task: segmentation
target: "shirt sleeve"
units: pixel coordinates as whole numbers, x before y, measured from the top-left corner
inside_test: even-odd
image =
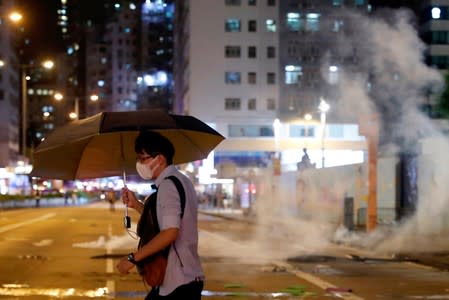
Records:
[[[157,201],[157,213],[160,230],[164,230],[170,228],[180,228],[180,224],[181,220],[180,218],[181,210],[180,197],[177,189],[174,183],[169,179],[164,179],[159,186],[158,190]]]

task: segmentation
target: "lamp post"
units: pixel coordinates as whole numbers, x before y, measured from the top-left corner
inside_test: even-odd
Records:
[[[79,118],[79,103],[80,97],[74,97],[74,110],[69,113],[69,115],[68,115],[71,120],[78,120]],[[64,99],[64,95],[63,94],[58,92],[54,94],[54,99],[58,101],[60,101]],[[91,94],[93,95],[88,96],[88,99],[93,102],[95,102],[99,100],[99,96],[95,94]]]
[[[320,98],[320,103],[318,107],[320,113],[321,129],[322,133],[321,138],[322,158],[322,168],[326,167],[325,166],[325,138],[326,118],[326,114],[330,108],[329,104],[322,98]]]

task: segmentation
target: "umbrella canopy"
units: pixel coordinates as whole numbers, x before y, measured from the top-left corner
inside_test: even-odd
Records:
[[[33,169],[30,175],[36,177],[72,180],[116,176],[127,174],[136,174],[135,163],[134,141],[141,130],[150,130],[158,132],[170,140],[175,148],[173,163],[178,164],[204,159],[224,138],[223,136],[203,122],[192,116],[174,115],[158,110],[144,110],[140,111],[118,112],[103,112],[88,118],[74,121],[53,131],[33,152]]]

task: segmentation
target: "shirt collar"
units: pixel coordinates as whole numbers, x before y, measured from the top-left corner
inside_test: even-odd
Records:
[[[173,165],[169,165],[162,171],[156,179],[155,182],[156,186],[159,187],[159,186],[164,179],[168,176],[175,171],[176,171],[176,167]]]

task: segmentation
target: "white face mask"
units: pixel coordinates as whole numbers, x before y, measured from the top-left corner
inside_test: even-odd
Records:
[[[146,163],[140,163],[138,160],[136,163],[136,169],[140,177],[144,179],[149,180],[154,179],[156,169],[159,167],[160,163],[159,157],[157,156],[153,158],[150,158],[150,161]]]
[[[136,168],[137,172],[142,179],[150,180],[153,176],[153,169],[149,168],[149,166],[145,164],[139,163],[141,162],[136,162]]]

